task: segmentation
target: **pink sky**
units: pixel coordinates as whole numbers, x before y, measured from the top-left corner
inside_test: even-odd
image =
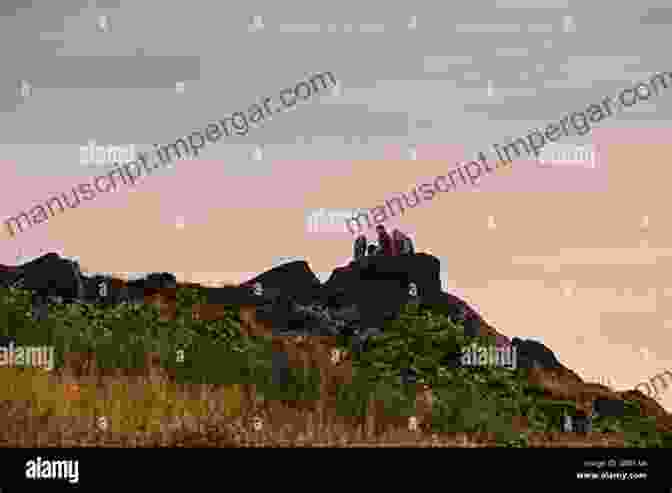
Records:
[[[413,235],[417,249],[441,257],[444,284],[479,310],[490,323],[508,336],[537,337],[553,349],[562,361],[585,377],[611,376],[620,388],[630,387],[672,366],[672,347],[668,333],[672,316],[662,293],[670,276],[671,236],[666,212],[672,168],[666,165],[672,133],[661,129],[595,129],[587,138],[598,154],[597,169],[537,167],[531,162],[517,161],[511,170],[487,175],[479,188],[443,193],[387,223],[389,228],[399,227]],[[180,279],[203,282],[242,281],[274,265],[279,256],[304,256],[316,273],[327,273],[350,259],[353,239],[347,234],[306,232],[306,212],[318,208],[337,209],[372,207],[448,171],[456,163],[474,158],[457,145],[418,145],[416,162],[404,159],[405,148],[389,146],[383,150],[384,159],[373,161],[275,161],[268,175],[253,177],[227,176],[226,162],[210,160],[181,161],[172,170],[141,179],[132,191],[126,187],[100,196],[10,239],[6,230],[0,253],[2,263],[14,265],[18,247],[30,258],[50,250],[78,257],[86,270],[117,273],[171,271]],[[85,180],[83,176],[31,177],[18,175],[16,162],[6,161],[0,166],[5,192],[0,201],[6,216],[25,210]],[[617,290],[635,289],[629,297],[582,297],[589,287]],[[578,286],[573,296],[565,296],[559,286],[569,280]],[[648,232],[641,229],[642,216],[648,216]],[[488,216],[494,216],[496,229],[488,229]],[[178,215],[185,219],[182,230],[175,226]]]

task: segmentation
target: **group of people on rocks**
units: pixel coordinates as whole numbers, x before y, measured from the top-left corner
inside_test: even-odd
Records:
[[[391,236],[386,230],[384,225],[380,224],[376,226],[378,239],[378,245],[373,244],[369,244],[365,235],[361,235],[356,238],[354,245],[354,260],[357,261],[367,256],[374,256],[381,255],[386,256],[409,255],[415,254],[412,240],[406,235],[397,229],[394,229]]]

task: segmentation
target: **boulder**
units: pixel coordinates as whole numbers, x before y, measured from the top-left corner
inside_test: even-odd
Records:
[[[143,303],[145,298],[145,279],[133,279],[135,280],[122,281],[123,285],[119,287],[121,296],[120,297],[120,301],[126,302],[130,304],[138,305]]]
[[[129,292],[127,284],[124,280],[111,277],[105,279],[107,286],[105,291],[106,295],[103,299],[103,303],[114,305],[126,302],[130,302]]]
[[[159,273],[151,273],[144,277],[139,279],[129,280],[125,282],[128,296],[130,302],[142,302],[145,297],[153,296],[158,292],[162,290],[176,290],[177,286],[176,278],[173,274],[165,272]]]
[[[85,294],[86,288],[78,263],[62,257],[55,253],[51,252],[44,255],[15,268],[14,272],[20,272],[19,283],[13,283],[17,286],[32,292],[32,318],[36,321],[44,320],[48,315],[49,303],[72,303],[81,301]]]
[[[256,294],[252,286],[224,286],[220,287],[210,287],[204,288],[208,304],[219,305],[236,305],[241,306],[245,305],[254,306],[258,306],[273,302],[283,291],[278,288],[271,288],[263,289],[261,294]]]
[[[347,325],[361,325],[362,318],[357,305],[353,304],[349,305],[336,308],[328,308],[332,318],[343,321]]]
[[[280,295],[271,302],[264,304],[258,305],[256,309],[256,319],[267,326],[272,328],[273,334],[276,335],[292,330],[296,329],[296,324],[293,323],[294,313],[296,304],[290,297]]]
[[[383,327],[385,321],[397,318],[402,308],[409,300],[409,290],[408,286],[398,280],[386,279],[380,280],[369,279],[360,281],[353,289],[354,304],[358,306],[362,327]]]
[[[517,367],[526,369],[535,368],[554,369],[562,366],[552,351],[547,347],[543,343],[529,339],[523,340],[515,336],[511,342],[512,346],[516,347]]]
[[[20,287],[23,283],[23,275],[22,271],[19,267],[0,265],[0,287]]]
[[[587,415],[577,414],[571,421],[572,427],[572,431],[578,433],[591,433],[593,428],[593,419],[592,415]]]
[[[333,318],[327,309],[320,304],[300,305],[290,298],[284,295],[276,298],[273,302],[259,306],[256,310],[257,320],[264,323],[273,328],[273,333],[277,335],[283,335],[289,332],[306,335],[319,336],[336,336],[340,334],[344,323]]]
[[[85,278],[82,273],[78,262],[62,257],[55,253],[49,253],[14,269],[22,274],[21,288],[33,291],[33,295],[38,295],[44,299],[36,300],[36,307],[43,301],[49,302],[70,303],[81,301],[85,298],[87,289]]]
[[[107,282],[106,295],[102,302],[109,304],[127,303],[135,305],[148,304],[154,304],[159,306],[165,318],[170,319],[176,312],[177,282],[174,275],[166,272],[160,273],[151,273],[143,278],[126,281],[114,278],[109,278],[104,281]]]
[[[348,266],[340,267],[334,270],[323,287],[330,293],[339,292],[350,292],[354,289],[363,281],[391,281],[403,286],[407,292],[411,283],[415,283],[420,297],[431,297],[441,293],[440,262],[436,257],[423,253],[399,256],[382,256],[366,257],[358,262],[351,262]]]
[[[55,253],[48,253],[21,266],[24,277],[23,284],[24,288],[46,296],[61,297],[66,301],[76,300],[81,292],[81,279],[72,261],[61,257]]]
[[[241,287],[253,288],[256,283],[259,283],[264,291],[271,289],[281,290],[283,294],[304,305],[308,305],[320,296],[322,285],[319,279],[310,268],[307,262],[303,261],[294,261],[273,268],[241,284]]]
[[[343,309],[355,314],[360,328],[383,327],[386,320],[396,318],[403,305],[413,299],[411,295],[416,294],[416,299],[424,307],[449,317],[452,321],[462,323],[467,336],[491,337],[493,345],[502,346],[510,344],[510,340],[485,322],[481,316],[465,302],[456,296],[442,291],[440,277],[440,261],[432,255],[421,253],[401,256],[382,256],[366,257],[360,261],[335,269],[324,286],[323,303],[339,318]],[[411,294],[411,283],[415,284],[416,292]],[[455,357],[447,357],[451,362]]]
[[[12,345],[16,346],[16,340],[14,337],[10,336],[6,336],[0,335],[0,348],[9,348],[11,344]]]
[[[88,303],[96,303],[103,302],[104,298],[103,294],[107,294],[106,291],[110,287],[103,287],[103,283],[109,283],[109,278],[102,275],[96,275],[92,276],[83,276],[82,280],[84,288],[83,302]]]
[[[84,295],[82,300],[84,303],[99,304],[108,306],[120,304],[126,302],[141,301],[141,293],[144,293],[144,286],[141,290],[137,285],[137,281],[130,281],[134,283],[134,298],[129,297],[129,290],[127,281],[106,275],[97,274],[92,276],[82,276],[84,291]]]
[[[359,269],[355,269],[358,263],[352,262],[345,266],[341,266],[334,269],[328,280],[323,285],[326,295],[330,297],[333,293],[337,293],[347,294],[350,288],[359,281]]]
[[[382,256],[366,257],[358,262],[352,262],[348,265],[334,270],[324,286],[323,303],[331,308],[338,309],[345,306],[357,305],[363,327],[373,327],[382,326],[386,320],[396,317],[404,304],[408,302],[412,283],[416,286],[417,294],[420,298],[427,297],[435,297],[441,292],[440,271],[440,261],[434,257],[426,254],[399,256]]]
[[[619,399],[597,398],[593,404],[594,413],[599,416],[610,417],[623,417],[625,410],[624,401]]]
[[[177,281],[175,275],[171,273],[165,272],[159,273],[151,273],[146,276],[144,284],[146,288],[157,289],[177,289]]]
[[[382,256],[370,257],[366,263],[360,267],[360,279],[365,280],[369,279],[380,280],[389,280],[396,281],[408,287],[412,282],[416,285],[419,297],[429,298],[441,292],[440,267],[440,261],[434,256],[423,253],[395,256]]]

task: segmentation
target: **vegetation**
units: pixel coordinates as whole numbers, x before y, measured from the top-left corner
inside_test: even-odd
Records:
[[[461,324],[410,304],[397,319],[386,326],[384,335],[372,340],[367,352],[353,356],[353,383],[339,386],[331,422],[313,425],[315,413],[284,405],[275,409],[287,413],[282,427],[266,427],[244,398],[246,385],[254,384],[259,396],[278,403],[320,401],[320,371],[292,371],[290,385],[283,389],[271,383],[271,341],[242,338],[237,307],[229,307],[220,321],[193,320],[192,305],[206,302],[202,290],[185,287],[177,292],[177,318],[169,321],[160,320],[158,308],[151,305],[128,305],[108,306],[72,305],[51,307],[48,319],[37,324],[30,317],[30,293],[17,289],[0,289],[0,334],[15,337],[18,345],[55,347],[55,370],[10,367],[0,368],[0,446],[137,445],[188,446],[192,445],[231,446],[260,442],[312,443],[329,439],[344,439],[354,443],[367,441],[405,443],[432,438],[434,445],[497,446],[519,447],[547,444],[550,436],[567,436],[565,446],[576,446],[570,439],[592,446],[670,447],[672,436],[656,432],[654,418],[640,417],[639,403],[627,401],[625,417],[596,419],[591,440],[560,432],[562,413],[574,414],[575,402],[548,400],[540,388],[528,383],[524,371],[499,368],[447,368],[441,364],[446,352],[457,351],[467,342]],[[415,394],[399,381],[398,369],[410,366],[434,391],[431,429],[413,433],[402,426],[379,437],[367,430],[365,420],[377,419],[369,405],[373,400],[383,403],[383,414],[408,418],[415,415]],[[527,423],[523,429],[512,425],[525,416]],[[342,338],[338,343],[346,350],[350,342]]]

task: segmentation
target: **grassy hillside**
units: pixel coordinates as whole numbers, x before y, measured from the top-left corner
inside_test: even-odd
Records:
[[[542,389],[527,382],[526,370],[495,368],[448,369],[439,364],[442,356],[466,343],[462,328],[445,317],[409,305],[398,320],[388,323],[384,336],[372,341],[370,350],[349,360],[353,371],[352,383],[339,386],[326,421],[319,421],[314,407],[301,405],[326,399],[320,392],[320,369],[293,370],[290,384],[284,390],[271,382],[272,341],[242,337],[239,309],[230,306],[219,321],[193,320],[192,306],[205,302],[204,293],[196,288],[178,289],[176,320],[160,320],[159,309],[151,305],[102,307],[76,305],[51,307],[49,319],[37,324],[30,319],[30,294],[24,290],[0,289],[0,334],[14,336],[20,346],[54,346],[56,359],[53,372],[32,368],[0,368],[0,446],[152,445],[183,446],[195,445],[230,446],[253,443],[313,443],[340,439],[353,443],[413,443],[430,440],[434,445],[559,446],[602,446],[669,447],[672,443],[671,434],[656,432],[655,418],[641,417],[638,401],[627,401],[625,417],[597,419],[590,437],[560,432],[561,413],[575,414],[575,402],[546,399]],[[412,366],[434,391],[430,429],[408,430],[408,418],[416,415],[415,394],[396,377],[401,366]],[[277,403],[264,416],[244,398],[251,383],[263,401]],[[342,339],[336,343],[347,350],[348,340]],[[383,428],[375,423],[392,423]]]

